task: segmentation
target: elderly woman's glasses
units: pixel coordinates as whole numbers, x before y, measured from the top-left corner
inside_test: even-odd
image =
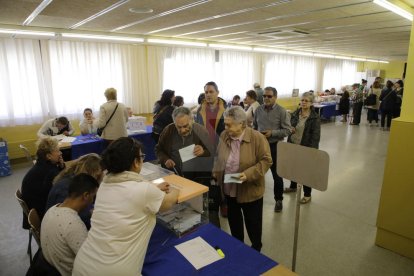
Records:
[[[146,154],[141,154],[139,155],[142,161],[143,160],[144,160],[146,156]]]

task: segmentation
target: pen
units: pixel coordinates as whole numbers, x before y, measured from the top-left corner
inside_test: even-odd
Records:
[[[225,254],[223,252],[220,248],[221,247],[216,246],[213,248],[215,248],[219,256],[223,258],[225,257]]]
[[[174,165],[173,169],[176,175],[179,175]]]

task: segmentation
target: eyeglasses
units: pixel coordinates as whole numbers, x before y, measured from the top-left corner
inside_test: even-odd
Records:
[[[142,161],[143,160],[144,160],[146,156],[146,154],[141,154],[139,155]]]
[[[263,95],[263,98],[272,98],[274,96],[272,95]]]

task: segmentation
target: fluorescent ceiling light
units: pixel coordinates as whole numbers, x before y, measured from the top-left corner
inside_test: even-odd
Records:
[[[173,40],[155,39],[147,39],[147,42],[150,43],[162,44],[173,45],[171,44],[176,45],[193,46],[206,47],[208,43],[198,42],[183,41],[177,40]]]
[[[225,44],[216,44],[212,43],[214,44],[209,44],[209,47],[216,48],[230,49],[239,50],[252,50],[252,47],[248,46],[229,45]]]
[[[333,58],[337,59],[350,60],[352,60],[352,58],[348,56],[336,56]]]
[[[366,59],[367,62],[379,62],[379,60]]]
[[[386,61],[381,60],[377,61],[380,63],[384,63],[388,64],[390,62]]]
[[[127,37],[115,36],[94,35],[88,34],[65,33],[64,33],[61,33],[62,37],[75,38],[89,39],[100,40],[119,41],[136,42],[144,42],[144,39],[142,38]]]
[[[412,14],[409,12],[396,5],[389,2],[390,1],[382,0],[374,0],[373,2],[376,4],[381,6],[403,17],[411,21],[413,21],[413,14]]]
[[[25,35],[36,36],[44,36],[51,37],[55,36],[55,33],[51,32],[32,31],[18,30],[12,30],[4,29],[0,29],[0,33],[11,34]]]
[[[288,50],[287,53],[290,54],[296,55],[307,56],[313,56],[314,54],[310,52],[306,52],[298,51]]]
[[[22,25],[25,26],[29,25],[50,3],[54,0],[43,0],[39,5],[26,19],[23,23]]]
[[[109,12],[130,1],[128,0],[122,0],[101,11],[79,22],[68,28],[70,29],[74,29],[87,23]]]
[[[353,57],[352,60],[361,61],[366,61],[366,58],[363,58]]]
[[[286,55],[287,51],[288,50],[279,49],[263,48],[259,47],[255,47],[254,46],[253,51],[257,52],[274,53],[285,53]]]
[[[334,55],[329,54],[315,53],[314,54],[315,57],[330,58],[334,58]]]

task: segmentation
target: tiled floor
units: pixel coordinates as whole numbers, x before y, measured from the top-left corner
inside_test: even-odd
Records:
[[[312,202],[301,207],[301,214],[296,271],[301,275],[410,275],[414,275],[414,261],[382,248],[375,246],[376,218],[382,182],[389,132],[380,131],[378,127],[370,127],[364,123],[359,126],[350,126],[336,121],[323,124],[320,148],[330,154],[330,169],[328,190],[324,192],[313,191]],[[28,167],[15,167],[12,176],[0,178],[0,275],[25,275],[29,262],[26,252],[28,233],[21,229],[21,214],[20,207],[14,197],[14,193],[19,186]],[[285,195],[283,213],[273,213],[274,202],[272,192],[271,174],[268,172],[264,204],[263,247],[262,253],[287,266],[291,267],[295,208],[295,194]],[[228,232],[227,221],[222,218],[222,228]]]

